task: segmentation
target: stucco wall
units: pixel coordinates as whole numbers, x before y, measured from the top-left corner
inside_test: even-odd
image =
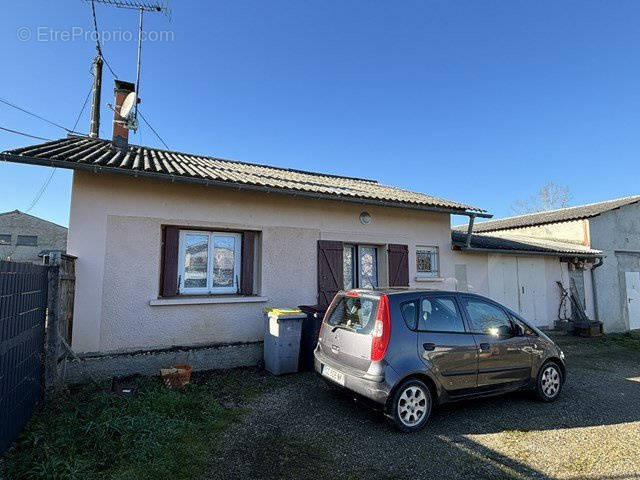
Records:
[[[606,332],[629,330],[627,306],[626,287],[624,271],[640,271],[640,204],[636,203],[619,208],[590,219],[590,229],[593,248],[601,250],[606,257],[602,266],[594,270],[594,277],[598,319],[604,323],[604,327]]]
[[[544,288],[546,296],[546,315],[538,324],[542,326],[551,326],[558,317],[558,312],[561,296],[559,288],[555,282],[560,281],[568,290],[569,284],[568,265],[560,262],[557,256],[518,256],[506,254],[491,254],[497,256],[515,260],[519,257],[540,264],[540,268],[544,271]],[[491,291],[489,278],[491,265],[497,262],[489,262],[489,254],[480,252],[468,252],[454,251],[454,264],[465,264],[467,268],[467,275],[470,292],[481,294],[500,302],[502,300],[497,293]],[[590,290],[591,286],[590,282],[585,281],[585,288],[587,300],[587,312],[593,313],[593,296]],[[569,303],[562,311],[569,317],[571,312]],[[515,311],[519,311],[518,304],[510,305]],[[584,275],[587,276],[589,271],[587,270]],[[514,285],[514,291],[518,286]],[[518,303],[517,298],[513,301]]]
[[[589,246],[590,242],[590,236],[588,220],[577,220],[573,221],[553,223],[553,224],[535,226],[520,228],[503,230],[501,232],[537,238],[548,239],[572,243]]]
[[[453,253],[450,248],[450,216],[445,214],[366,206],[347,203],[314,200],[212,187],[178,184],[154,180],[74,171],[68,252],[78,257],[73,348],[81,352],[125,351],[180,345],[254,341],[262,339],[262,303],[236,303],[193,305],[149,305],[159,295],[161,226],[167,224],[203,227],[260,230],[259,292],[272,305],[316,304],[317,277],[317,239],[328,239],[384,246],[388,243],[408,244],[409,248],[409,271],[411,287],[455,288]],[[415,245],[435,245],[440,247],[441,282],[416,282]],[[365,226],[359,222],[359,214],[365,210],[371,214],[373,221]]]

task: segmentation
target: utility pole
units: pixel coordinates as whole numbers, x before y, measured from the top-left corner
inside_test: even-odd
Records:
[[[100,122],[100,109],[101,97],[102,77],[103,59],[99,52],[93,63],[94,69],[93,73],[94,77],[93,84],[93,95],[91,111],[91,116],[89,137],[94,138],[99,138]]]

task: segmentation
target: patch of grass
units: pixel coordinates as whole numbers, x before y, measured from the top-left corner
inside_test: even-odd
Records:
[[[640,330],[634,330],[629,332],[619,333],[610,333],[603,336],[602,340],[605,345],[617,345],[622,347],[640,352]]]
[[[117,396],[107,391],[107,385],[84,387],[54,400],[39,410],[29,422],[13,448],[5,454],[4,463],[8,478],[17,480],[26,479],[105,479],[140,480],[164,478],[175,480],[203,477],[208,469],[211,454],[221,433],[243,413],[243,407],[237,404],[229,406],[221,399],[225,396],[247,399],[258,393],[268,382],[256,382],[256,376],[240,371],[232,371],[221,374],[195,378],[196,382],[180,390],[170,390],[163,386],[158,378],[138,378],[132,382],[136,389],[135,395],[125,397]]]
[[[573,347],[579,349],[586,345],[593,347],[603,347],[607,348],[612,346],[621,347],[635,351],[640,351],[640,330],[634,330],[632,331],[617,333],[611,333],[605,334],[599,337],[582,337],[570,335],[552,335],[553,340],[562,347]],[[596,354],[599,352],[595,351],[592,353]]]

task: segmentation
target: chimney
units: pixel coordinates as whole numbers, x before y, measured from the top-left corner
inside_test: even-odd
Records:
[[[112,142],[115,147],[126,149],[128,146],[128,142],[129,130],[125,126],[126,119],[120,116],[120,110],[123,103],[128,94],[135,91],[135,85],[132,83],[119,80],[115,80],[115,86],[114,90],[115,98],[114,110],[113,133]]]

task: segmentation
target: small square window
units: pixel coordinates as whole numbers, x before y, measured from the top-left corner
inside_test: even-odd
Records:
[[[439,254],[437,246],[418,246],[416,250],[417,273],[418,277],[439,277]]]
[[[0,245],[11,245],[11,234],[0,234]]]
[[[37,246],[37,238],[39,237],[32,235],[18,235],[16,245],[21,246]]]

